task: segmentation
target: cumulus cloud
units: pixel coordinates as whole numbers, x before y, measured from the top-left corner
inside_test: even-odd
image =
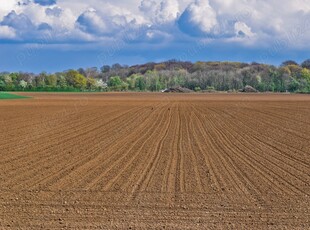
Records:
[[[43,30],[51,31],[52,29],[52,27],[47,23],[43,23],[38,26],[38,30],[42,31]]]
[[[207,34],[211,34],[215,27],[218,23],[217,19],[217,15],[215,11],[210,5],[208,0],[196,0],[196,1],[188,6],[183,13],[180,18],[178,22],[180,29],[186,33],[193,36],[203,36]]]
[[[234,26],[235,32],[237,36],[245,37],[246,36],[250,37],[254,36],[253,32],[252,32],[250,27],[248,26],[243,22],[236,22]]]
[[[109,36],[113,35],[113,37],[117,39],[118,33],[129,30],[138,29],[144,25],[143,21],[140,17],[135,17],[128,11],[108,4],[106,8],[97,10],[93,8],[88,9],[81,14],[79,16],[76,21],[76,26],[82,31],[94,35],[98,37],[103,36]]]
[[[8,26],[0,26],[0,39],[12,39],[16,38],[16,33],[14,29]]]
[[[139,9],[150,22],[156,25],[157,24],[163,24],[170,23],[175,21],[179,15],[180,11],[179,10],[179,2],[176,0],[164,0],[160,2],[158,2],[151,0],[143,0],[140,5]]]
[[[4,17],[3,22],[2,20],[1,25],[8,26],[20,31],[24,31],[33,30],[35,27],[32,22],[28,17],[28,16],[22,13],[20,14],[18,14],[14,11],[13,11],[8,14],[8,15]]]
[[[248,12],[244,10],[238,11],[227,11],[224,9],[233,9],[232,3],[234,2],[233,0],[220,3],[215,1],[201,0],[196,0],[187,7],[179,19],[178,23],[180,30],[187,34],[191,36],[197,37],[201,37],[211,39],[229,39],[235,37],[244,38],[248,38],[253,37],[254,33],[252,32],[252,28],[241,20],[246,20],[248,16]],[[222,3],[223,7],[218,6]]]
[[[56,7],[51,8],[47,8],[45,11],[46,15],[51,16],[60,17],[60,16],[63,11],[60,7],[54,6]]]
[[[69,9],[63,9],[59,6],[43,6],[32,1],[28,2],[24,1],[22,5],[18,0],[12,7],[13,10],[9,12],[3,12],[4,16],[0,21],[0,26],[7,26],[1,29],[5,32],[7,38],[9,33],[11,37],[15,36],[12,40],[20,42],[24,41],[27,43],[32,43],[41,42],[43,38],[46,43],[58,43],[62,42],[66,43],[72,41],[88,41],[92,38],[76,27],[77,16]],[[0,36],[0,40],[7,40],[4,36]],[[44,38],[49,37],[49,40]]]
[[[155,14],[157,6],[157,5],[156,1],[150,0],[143,0],[140,5],[139,8],[140,10],[146,14]]]
[[[31,3],[31,0],[20,0],[22,1],[18,1],[17,4],[19,6],[25,6]]]
[[[101,35],[109,35],[113,33],[115,29],[115,25],[107,18],[106,19],[100,16],[94,9],[90,9],[85,12],[78,17],[77,21],[76,21],[79,28],[83,31],[87,33]]]
[[[180,12],[179,11],[179,4],[177,0],[165,0],[161,2],[157,11],[157,22],[161,23],[170,22],[174,21],[178,16]]]
[[[242,22],[250,29],[252,33],[261,37],[261,39],[266,38],[270,38],[282,37],[286,33],[290,33],[294,27],[298,24],[298,19],[300,19],[302,15],[310,11],[310,5],[308,1],[302,0],[290,1],[286,0],[281,2],[274,0],[248,1],[250,0],[230,0],[226,1],[218,0],[210,0],[210,3],[218,15],[218,20],[222,21],[225,20],[231,20],[235,23]],[[242,24],[236,24],[236,28]]]
[[[128,0],[103,1],[99,0],[90,0],[86,1],[72,0],[11,0],[1,3],[0,12],[1,39],[8,38],[23,40],[35,40],[47,31],[52,32],[54,40],[66,42],[75,39],[83,41],[100,41],[104,38],[115,39],[122,39],[124,33],[132,34],[136,42],[152,43],[156,42],[179,41],[184,42],[201,41],[205,39],[234,41],[251,40],[255,44],[270,44],[270,40],[279,39],[284,39],[292,33],[296,39],[290,39],[298,42],[299,46],[305,46],[310,38],[310,4],[306,0],[284,1],[280,4],[275,0],[263,0],[259,1],[249,0]]]

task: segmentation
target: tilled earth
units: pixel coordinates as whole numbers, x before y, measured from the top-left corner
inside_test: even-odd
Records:
[[[33,99],[0,101],[0,229],[194,229],[310,229],[310,96],[305,95],[243,94],[185,94],[137,94],[131,93],[81,94],[23,93]]]

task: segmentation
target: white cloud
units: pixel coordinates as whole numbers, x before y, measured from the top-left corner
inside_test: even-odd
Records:
[[[141,5],[140,3],[139,9],[146,14],[155,14],[157,6],[157,5],[156,1],[150,0],[142,0]]]
[[[179,7],[179,2],[176,0],[164,0],[160,2],[158,2],[151,0],[142,0],[142,1],[139,7],[140,10],[149,21],[155,25],[158,25],[170,23],[175,21],[179,15],[180,14]]]
[[[158,9],[157,10],[157,22],[162,23],[172,22],[176,20],[176,19],[179,15],[179,4],[177,0],[163,0],[160,4]]]
[[[96,10],[92,9],[88,10],[82,14],[81,14],[77,20],[77,24],[81,30],[87,33],[93,34],[104,35],[108,35],[113,33],[114,31],[114,26],[111,21],[110,22],[107,18],[106,20],[101,17],[97,14]]]
[[[46,9],[45,12],[47,16],[49,16],[60,17],[63,12],[63,11],[60,7],[54,6],[56,7],[48,8]]]
[[[133,34],[137,41],[154,42],[163,42],[187,38],[190,42],[196,39],[200,41],[206,38],[220,40],[234,41],[233,38],[252,40],[254,44],[268,45],[274,39],[286,39],[291,35],[292,46],[306,47],[310,36],[310,5],[308,0],[297,0],[293,1],[285,0],[281,2],[274,0],[192,0],[109,0],[106,1],[98,0],[81,1],[77,0],[41,0],[39,5],[33,0],[8,0],[1,3],[0,11],[1,39],[8,38],[24,40],[35,40],[41,37],[48,31],[53,34],[52,40],[63,42],[74,40],[86,41],[102,41],[102,39],[121,39],[123,33]],[[194,37],[189,39],[187,35]]]
[[[201,35],[211,33],[214,28],[217,24],[218,23],[217,19],[217,15],[213,8],[210,5],[208,0],[196,0],[196,1],[188,6],[185,10],[181,16],[179,20],[180,29],[187,33],[191,35]]]
[[[258,46],[263,45],[269,46],[273,40],[286,39],[292,34],[297,37],[300,44],[306,45],[306,39],[310,39],[309,31],[310,25],[310,5],[307,0],[285,1],[279,2],[275,0],[263,0],[259,1],[249,0],[197,0],[191,2],[178,21],[179,27],[184,33],[204,39],[206,38],[217,39],[232,41],[243,41],[239,39],[232,39],[233,37],[246,39],[247,41],[252,40],[251,44]],[[292,41],[290,46],[295,46],[297,43]],[[296,28],[300,28],[298,29],[304,32],[297,32]]]
[[[16,37],[16,33],[14,29],[10,27],[6,26],[0,26],[0,39],[15,39]]]
[[[251,29],[248,25],[243,22],[236,22],[234,26],[235,32],[237,36],[245,37],[244,36],[250,37],[254,36],[253,31],[252,33]]]
[[[9,14],[4,17],[1,23],[3,25],[11,26],[12,27],[16,27],[19,29],[23,29],[24,27],[31,26],[32,24],[32,23],[29,19],[25,14],[17,14],[14,10],[9,13]]]

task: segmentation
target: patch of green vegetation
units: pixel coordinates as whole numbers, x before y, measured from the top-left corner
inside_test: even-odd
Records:
[[[14,94],[4,92],[0,92],[0,100],[4,100],[15,99],[25,99],[30,97],[28,97],[22,96]]]

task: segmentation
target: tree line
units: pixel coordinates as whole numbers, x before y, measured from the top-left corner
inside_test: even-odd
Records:
[[[284,62],[278,67],[270,65],[255,63],[225,62],[196,62],[196,63],[171,60],[160,63],[148,63],[141,65],[129,66],[117,64],[111,65],[104,65],[99,69],[95,67],[83,69],[71,70],[49,74],[45,72],[38,74],[19,72],[12,73],[6,72],[0,73],[0,91],[67,91],[69,92],[80,91],[159,91],[171,87],[182,87],[197,91],[238,91],[246,86],[250,86],[261,92],[295,92],[306,93],[310,92],[310,59],[309,59],[300,64],[290,60]]]

